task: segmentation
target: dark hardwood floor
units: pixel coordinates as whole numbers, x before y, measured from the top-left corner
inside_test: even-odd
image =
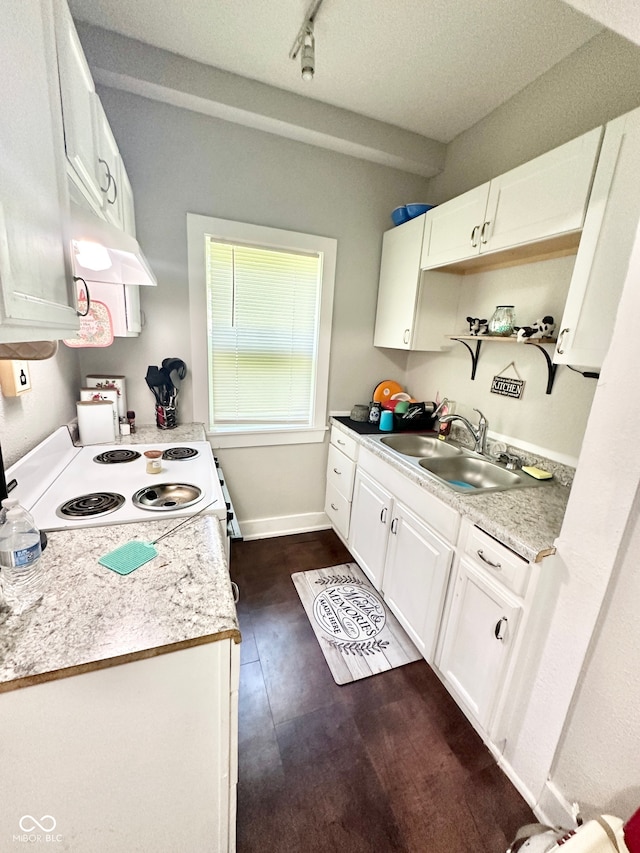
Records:
[[[291,580],[291,573],[348,562],[352,557],[331,530],[234,544],[230,572],[240,588],[239,616],[243,640],[240,692],[237,853],[332,853],[403,851],[410,853],[496,853],[504,852],[518,827],[535,819],[523,799],[500,770],[484,744],[424,660],[340,687],[334,682]]]

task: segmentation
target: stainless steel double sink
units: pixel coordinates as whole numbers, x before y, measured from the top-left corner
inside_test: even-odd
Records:
[[[427,474],[454,491],[469,494],[476,494],[545,485],[550,481],[543,482],[535,479],[518,469],[510,470],[503,464],[474,452],[450,440],[444,441],[433,435],[396,433],[387,435],[376,435],[371,437],[395,454],[418,466]]]

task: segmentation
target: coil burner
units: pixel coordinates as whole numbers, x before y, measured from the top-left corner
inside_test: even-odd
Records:
[[[140,453],[131,449],[121,448],[117,448],[102,453],[93,458],[93,461],[102,464],[114,464],[128,462],[135,460],[141,457]]]
[[[98,492],[84,495],[77,497],[65,502],[56,510],[56,514],[62,518],[81,518],[105,515],[114,511],[121,507],[125,502],[125,498],[120,494],[108,492]]]
[[[168,461],[175,461],[189,459],[193,458],[199,455],[199,451],[194,448],[186,447],[171,447],[164,451],[162,455],[162,458]]]

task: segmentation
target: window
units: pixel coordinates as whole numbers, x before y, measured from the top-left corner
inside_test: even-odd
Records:
[[[188,214],[190,308],[193,346],[194,415],[216,436],[218,446],[228,446],[322,440],[326,426],[327,387],[336,242],[332,239]]]

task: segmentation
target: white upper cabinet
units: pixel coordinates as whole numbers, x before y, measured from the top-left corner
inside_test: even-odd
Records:
[[[105,181],[104,170],[99,170],[94,127],[94,110],[95,88],[91,73],[85,58],[70,11],[65,0],[55,0],[55,23],[60,91],[63,116],[65,149],[69,167],[69,176],[79,187],[92,206],[99,211],[102,207],[104,191],[101,187],[101,179]]]
[[[627,273],[629,259],[640,217],[640,108],[613,120],[607,125],[584,227],[561,324],[554,362],[600,369],[611,340],[618,303]]]
[[[421,264],[423,268],[437,267],[467,260],[480,255],[523,246],[578,232],[582,229],[603,129],[598,128],[490,181],[432,210],[424,240]]]
[[[428,225],[429,212],[384,233],[383,242],[374,341],[374,346],[410,350],[435,351],[447,348],[451,343],[444,338],[443,331],[453,328],[458,303],[459,289],[453,276],[432,271],[424,272],[420,269],[424,230]]]
[[[488,182],[432,209],[423,245],[421,264],[423,268],[434,267],[475,256],[480,252],[481,232],[484,226],[489,190]]]
[[[0,134],[2,153],[0,160],[0,289],[1,293],[0,342],[53,340],[72,335],[78,327],[67,237],[65,230],[68,207],[64,163],[62,127],[59,111],[52,9],[50,0],[21,0],[4,6],[0,31]]]
[[[426,215],[422,215],[384,233],[383,240],[374,342],[375,346],[405,349],[411,349],[411,343],[420,277],[420,263]]]

